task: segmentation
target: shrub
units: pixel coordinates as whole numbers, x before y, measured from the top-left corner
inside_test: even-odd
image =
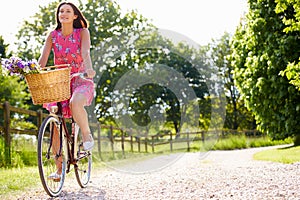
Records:
[[[214,146],[212,149],[215,150],[229,150],[238,149],[247,148],[247,146],[246,137],[243,135],[229,135],[228,137],[218,140],[218,141]]]
[[[5,145],[4,140],[1,136],[0,139],[0,167],[2,168],[6,167],[13,167],[20,168],[26,166],[32,166],[37,165],[37,154],[35,149],[31,140],[27,140],[23,138],[17,138],[13,140],[11,144],[12,146],[10,154],[11,154],[11,164],[10,166],[6,163],[5,156]]]
[[[5,153],[4,149],[5,151],[4,140],[1,136],[0,138],[0,168],[5,166],[6,165],[5,162],[5,156],[4,151]]]

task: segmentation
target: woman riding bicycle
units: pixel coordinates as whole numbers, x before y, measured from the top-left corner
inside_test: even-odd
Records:
[[[57,8],[56,15],[57,27],[47,36],[42,53],[39,59],[39,63],[42,67],[46,67],[51,50],[54,52],[54,65],[69,64],[71,68],[71,74],[78,73],[86,73],[88,78],[91,79],[95,76],[96,72],[93,70],[90,55],[90,35],[88,29],[88,23],[87,21],[81,12],[74,4],[67,2],[62,2]],[[88,123],[88,116],[85,107],[90,105],[94,96],[94,84],[90,81],[81,78],[78,76],[71,79],[71,99],[61,102],[64,117],[72,117],[79,126],[81,130],[84,150],[92,150],[94,143]],[[61,159],[57,158],[57,172],[49,177],[51,179],[59,179],[61,172]],[[42,106],[48,110],[57,103],[48,103]],[[60,141],[53,136],[53,141]]]

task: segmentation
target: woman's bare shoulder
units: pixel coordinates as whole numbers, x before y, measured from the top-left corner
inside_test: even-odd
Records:
[[[82,28],[81,30],[81,34],[88,34],[89,36],[90,33],[88,29],[89,28]]]

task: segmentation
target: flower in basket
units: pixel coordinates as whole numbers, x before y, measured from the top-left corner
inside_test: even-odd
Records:
[[[40,66],[36,60],[23,61],[23,60],[17,57],[12,57],[8,59],[2,59],[2,61],[1,62],[3,71],[5,74],[14,75],[20,76],[30,74],[40,73],[41,66],[40,68]]]

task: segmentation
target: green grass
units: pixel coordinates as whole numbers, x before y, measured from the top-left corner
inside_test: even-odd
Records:
[[[16,194],[20,191],[23,191],[30,188],[38,186],[40,182],[37,167],[25,167],[23,168],[14,168],[10,169],[0,168],[0,178],[1,176],[0,183],[0,199],[6,199],[11,196]]]
[[[240,149],[247,148],[247,139],[244,135],[240,136],[235,136],[233,135],[226,138],[220,139],[219,139],[212,148],[212,150],[227,150]]]
[[[295,146],[290,146],[292,147],[280,148],[262,151],[257,153],[254,155],[254,159],[259,160],[267,161],[278,162],[288,164],[297,163],[295,162],[300,162],[300,146],[294,147]]]
[[[278,145],[285,144],[290,144],[294,143],[292,138],[288,138],[284,140],[272,140],[268,137],[253,138],[244,136],[245,135],[230,135],[230,136],[220,139],[213,145],[212,150],[228,150],[241,149],[257,147],[261,147]]]
[[[249,138],[247,139],[248,143],[248,146],[251,147],[259,147],[272,146],[286,144],[293,144],[293,138],[287,138],[283,140],[272,140],[268,137],[263,137],[261,138]]]

